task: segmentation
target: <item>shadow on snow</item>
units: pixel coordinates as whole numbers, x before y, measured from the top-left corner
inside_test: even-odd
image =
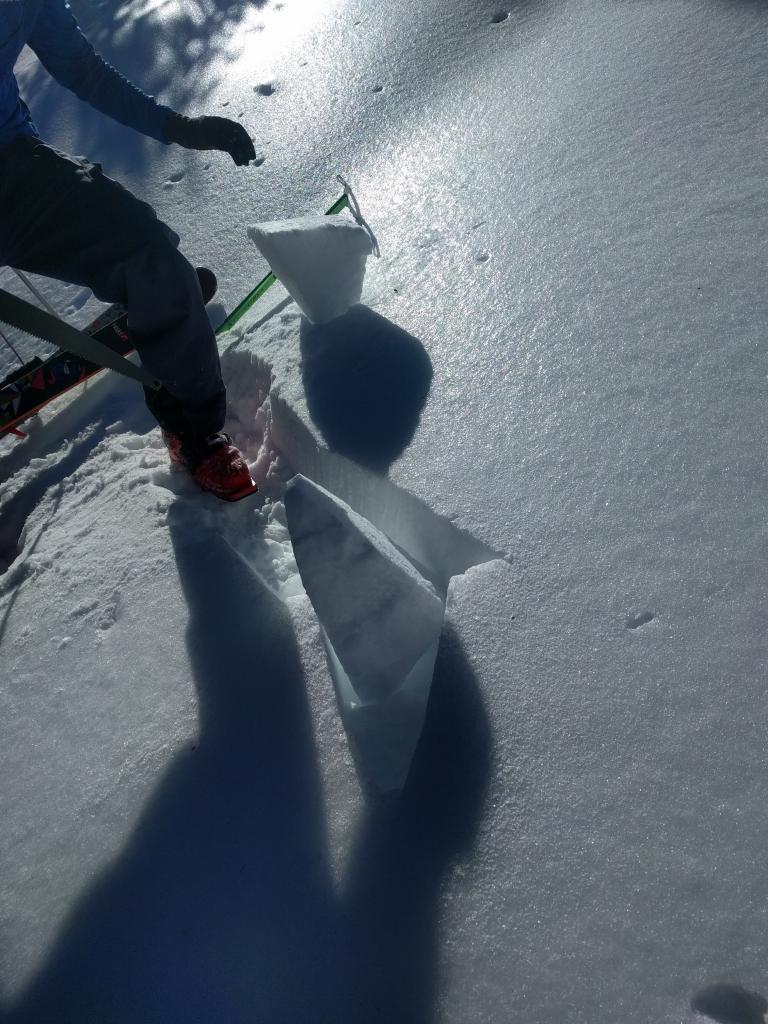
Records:
[[[459,644],[448,631],[443,635],[425,726],[406,789],[396,803],[368,807],[362,816],[344,879],[337,890],[332,880],[312,726],[292,623],[286,608],[215,530],[188,530],[180,502],[170,522],[181,581],[190,612],[187,642],[200,702],[200,740],[176,756],[146,808],[125,850],[72,911],[39,974],[5,1019],[5,1024],[179,1022],[317,1022],[426,1024],[434,1019],[440,884],[452,862],[471,853],[490,769],[491,738],[487,718]]]
[[[226,58],[233,39],[251,12],[265,8],[268,0],[191,0],[185,3],[134,4],[113,0],[74,0],[72,8],[83,32],[103,58],[144,91],[186,114],[217,113],[206,108],[206,101],[221,83],[216,71],[230,66]],[[28,102],[42,138],[56,139],[62,103],[77,103],[76,135],[70,150],[97,159],[109,158],[110,169],[134,172],[148,168],[153,159],[152,147],[159,144],[131,131],[71,97],[65,97],[65,92],[38,63],[28,74],[21,75],[20,90]]]
[[[331,450],[349,458],[377,473],[385,473],[413,440],[431,384],[434,369],[422,342],[364,305],[355,305],[344,315],[327,324],[314,325],[303,317],[301,331],[302,377],[310,415]]]

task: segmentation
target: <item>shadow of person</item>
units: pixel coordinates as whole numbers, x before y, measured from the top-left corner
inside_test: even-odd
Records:
[[[176,756],[144,810],[125,849],[72,910],[38,975],[2,1024],[192,1024],[219,1021],[229,1024],[362,1024],[369,1021],[427,1022],[432,1020],[440,885],[450,862],[470,851],[480,811],[488,766],[488,726],[460,648],[450,642],[441,648],[425,727],[406,790],[394,805],[365,811],[343,893],[334,891],[313,734],[292,624],[285,606],[264,586],[248,563],[217,533],[194,523],[194,506],[173,505],[169,520],[180,577],[190,614],[187,642],[200,702],[200,739]]]
[[[302,376],[310,415],[330,449],[353,460],[379,474],[384,474],[412,441],[430,389],[433,371],[429,356],[419,340],[364,305],[356,305],[341,317],[321,326],[303,320],[301,330]]]
[[[441,884],[451,866],[471,856],[484,804],[491,769],[492,737],[488,717],[460,644],[450,628],[443,629],[424,725],[405,787],[398,800],[379,807],[371,806],[361,825],[341,895],[346,935],[354,950],[354,963],[349,971],[345,1024],[397,1022],[401,1024],[427,1024],[437,1018],[436,987]]]
[[[312,731],[292,625],[286,610],[221,536],[211,531],[191,530],[180,501],[171,510],[171,530],[182,586],[189,605],[188,650],[200,699],[200,736],[194,747],[177,755],[143,813],[124,852],[76,906],[65,923],[47,963],[9,1020],[41,1024],[131,1024],[308,1021],[331,973],[327,931],[333,920],[326,842]]]

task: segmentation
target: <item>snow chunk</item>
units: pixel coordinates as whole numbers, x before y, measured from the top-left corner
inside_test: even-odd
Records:
[[[372,251],[371,238],[362,226],[347,219],[335,216],[307,216],[289,220],[262,223],[248,228],[248,235],[266,259],[274,273],[312,323],[326,323],[342,315],[361,298],[366,259]]]
[[[439,641],[438,635],[417,661],[396,692],[386,700],[362,705],[326,633],[322,631],[342,720],[363,787],[370,793],[380,795],[392,794],[401,790],[405,784],[423,725],[432,682]]]
[[[435,590],[381,532],[337,497],[300,475],[288,484],[284,501],[296,562],[307,593],[356,694],[365,702],[385,700],[399,689],[414,666],[439,635],[443,618],[443,603]]]

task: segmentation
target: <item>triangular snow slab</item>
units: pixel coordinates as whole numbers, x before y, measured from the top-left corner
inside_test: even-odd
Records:
[[[443,602],[433,587],[378,529],[339,499],[301,475],[290,481],[285,493],[285,507],[294,553],[305,590],[361,703],[384,701],[399,689],[417,661],[439,636],[443,619]]]
[[[366,257],[372,252],[372,243],[365,228],[341,216],[308,216],[289,220],[264,223],[248,227],[248,235],[266,259],[275,275],[288,291],[310,321],[314,323],[326,323],[342,315],[360,300],[365,272]]]

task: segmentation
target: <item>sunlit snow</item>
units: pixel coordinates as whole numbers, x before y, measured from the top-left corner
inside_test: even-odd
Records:
[[[87,34],[114,65],[166,104],[242,120],[255,140],[257,164],[236,169],[227,155],[167,148],[127,131],[64,94],[28,54],[20,60],[19,84],[45,137],[62,149],[87,155],[157,208],[194,264],[211,266],[221,285],[210,315],[220,323],[269,267],[247,235],[247,226],[323,214],[349,179],[380,244],[356,304],[331,323],[312,325],[278,284],[221,343],[232,430],[262,486],[256,499],[227,508],[171,468],[134,385],[106,376],[29,425],[29,439],[0,444],[0,814],[0,1018],[5,1022],[364,1022],[705,1024],[699,1010],[759,1014],[768,988],[768,928],[764,882],[768,635],[765,217],[768,8],[750,0],[443,2],[120,3],[73,0]],[[446,603],[437,646],[422,653],[429,706],[351,716],[353,684],[301,582],[282,497],[294,473],[313,481],[383,535]],[[405,748],[424,721],[399,797],[376,801],[365,787],[360,743],[377,771]],[[80,325],[99,307],[82,289],[37,280],[55,309]]]

